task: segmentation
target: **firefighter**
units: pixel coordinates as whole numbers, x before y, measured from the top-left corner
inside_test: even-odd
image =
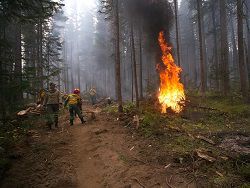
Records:
[[[41,104],[42,106],[44,103],[44,102],[46,95],[46,90],[44,89],[40,89],[39,94],[38,92],[37,105]]]
[[[91,100],[92,105],[95,105],[96,103],[96,90],[94,86],[93,88],[91,88],[89,92]]]
[[[80,89],[75,89],[74,91],[76,92],[80,99],[78,105],[79,108],[81,113],[82,113],[82,99],[80,93]]]
[[[50,83],[49,87],[50,87],[48,92],[46,94],[44,102],[44,106],[46,107],[47,111],[47,118],[48,116],[47,125],[48,125],[51,130],[54,122],[56,128],[58,128],[58,117],[60,101],[60,92],[57,88],[56,90],[56,85],[54,83]]]
[[[84,119],[82,114],[79,108],[80,102],[81,104],[81,99],[79,95],[80,95],[80,90],[76,89],[75,89],[73,93],[74,94],[69,94],[65,101],[64,106],[65,108],[68,104],[70,115],[70,125],[72,126],[74,121],[74,117],[75,113],[77,114],[80,119],[82,123],[82,124],[86,122]]]

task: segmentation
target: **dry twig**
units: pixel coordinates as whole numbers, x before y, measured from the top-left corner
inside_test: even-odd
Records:
[[[137,178],[132,178],[132,180],[135,180],[141,187],[146,188]]]
[[[168,178],[166,176],[166,182],[167,186],[171,188],[176,188],[174,186],[170,185]]]

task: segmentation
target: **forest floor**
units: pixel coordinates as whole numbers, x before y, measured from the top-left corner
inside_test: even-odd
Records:
[[[163,159],[160,164],[155,161],[156,154],[160,152],[154,144],[148,140],[145,140],[131,130],[121,125],[115,116],[111,116],[104,112],[98,114],[96,120],[89,119],[87,123],[83,126],[78,119],[73,127],[68,126],[68,115],[62,115],[60,122],[60,128],[52,131],[46,131],[41,125],[29,131],[25,141],[21,145],[16,146],[12,157],[13,164],[7,172],[1,186],[5,188],[22,187],[56,187],[60,188],[67,187],[93,188],[104,187],[150,187],[167,187],[166,183],[180,187],[194,187],[192,182],[188,182],[178,171],[174,166],[170,166],[171,162],[169,158]],[[147,157],[143,156],[145,152],[148,153]]]
[[[67,113],[63,112],[60,119],[60,128],[52,131],[46,130],[43,121],[35,119],[31,124],[20,141],[11,146],[11,151],[8,155],[8,168],[2,181],[0,187],[56,187],[60,188],[77,187],[81,188],[108,187],[120,188],[161,187],[177,188],[188,187],[249,187],[250,162],[249,111],[249,106],[233,106],[233,110],[223,107],[223,112],[211,107],[219,107],[215,99],[206,102],[209,108],[197,107],[197,100],[194,106],[180,115],[163,115],[158,112],[154,104],[141,104],[142,109],[137,112],[132,104],[125,105],[124,114],[120,115],[116,112],[116,105],[103,108],[97,114],[97,118],[93,121],[89,116],[87,123],[83,126],[78,119],[73,127],[69,126]],[[17,128],[12,135],[14,137],[24,130]],[[133,117],[138,114],[139,122]],[[236,116],[229,114],[233,112]]]

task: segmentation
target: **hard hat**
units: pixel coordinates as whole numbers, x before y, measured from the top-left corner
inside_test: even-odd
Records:
[[[80,89],[74,89],[74,94],[79,94],[80,93]]]

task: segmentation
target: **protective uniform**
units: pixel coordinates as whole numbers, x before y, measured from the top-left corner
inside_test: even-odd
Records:
[[[91,100],[92,105],[95,105],[96,103],[96,92],[95,88],[91,88],[89,92]]]
[[[59,110],[60,98],[60,91],[55,88],[55,84],[54,83],[50,83],[50,89],[46,94],[44,102],[45,107],[46,105],[47,111],[47,115],[48,121],[47,119],[47,124],[51,130],[53,122],[55,123],[55,127],[58,127],[58,116]]]
[[[73,125],[74,118],[75,112],[81,120],[82,123],[86,122],[85,121],[81,112],[79,108],[79,104],[81,99],[79,95],[74,92],[74,94],[69,94],[65,101],[64,106],[66,107],[68,104],[70,115],[70,125]]]

